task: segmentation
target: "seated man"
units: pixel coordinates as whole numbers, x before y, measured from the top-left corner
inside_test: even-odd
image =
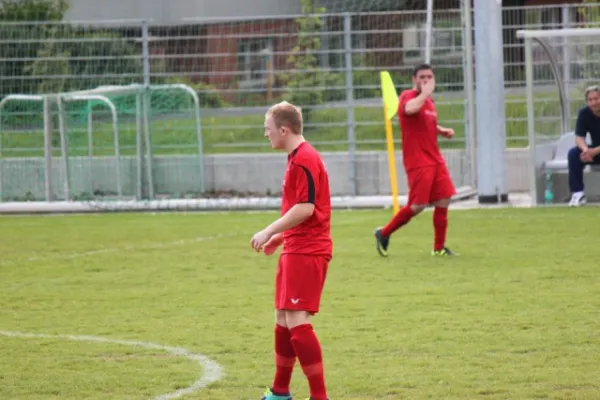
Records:
[[[568,154],[568,163],[569,185],[572,196],[569,206],[580,206],[586,204],[586,198],[584,193],[583,170],[586,164],[600,164],[600,86],[592,86],[587,88],[585,92],[586,106],[580,110],[577,118],[575,134],[576,136],[576,146],[571,149]],[[591,137],[591,146],[587,146],[586,139],[587,132]]]

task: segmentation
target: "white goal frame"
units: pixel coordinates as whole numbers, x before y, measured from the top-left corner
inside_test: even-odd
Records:
[[[88,90],[34,95],[16,94],[9,95],[0,101],[0,138],[3,133],[2,120],[3,107],[10,102],[43,102],[44,140],[45,144],[44,153],[45,164],[44,201],[29,202],[26,206],[17,202],[3,202],[3,150],[0,143],[0,213],[18,212],[23,209],[27,212],[76,212],[91,209],[98,211],[102,209],[103,201],[85,202],[72,201],[70,186],[67,135],[69,130],[65,113],[64,104],[70,102],[98,101],[104,104],[110,110],[115,151],[114,156],[116,174],[115,181],[118,202],[107,202],[106,210],[114,208],[114,204],[126,204],[125,209],[141,209],[155,199],[150,133],[150,102],[148,94],[153,91],[162,90],[173,90],[186,92],[192,98],[199,161],[198,166],[198,175],[204,177],[203,157],[204,158],[199,97],[194,89],[184,84],[148,85],[133,84],[129,85],[101,86]],[[137,154],[137,181],[135,199],[123,199],[121,176],[121,158],[119,146],[119,117],[117,108],[110,98],[111,95],[135,95],[136,106]],[[53,130],[51,104],[56,104],[58,109],[58,129],[60,136],[60,164],[62,179],[62,189],[63,201],[55,201],[52,189],[52,150],[51,139]],[[145,169],[148,188],[148,198],[144,199],[142,192],[142,175]],[[91,109],[88,116],[88,137],[91,141],[93,134]],[[205,191],[204,178],[199,183],[201,193]],[[142,142],[146,147],[145,152],[142,148]],[[132,207],[131,203],[139,203]],[[89,149],[88,156],[92,157]],[[146,157],[146,164],[142,161]]]
[[[556,59],[547,42],[548,38],[570,38],[592,36],[598,36],[600,39],[600,28],[575,28],[571,29],[529,30],[518,30],[516,34],[518,38],[524,39],[525,61],[526,89],[527,122],[528,140],[528,151],[530,191],[532,205],[536,206],[539,204],[538,197],[538,168],[536,157],[537,145],[536,140],[535,127],[534,89],[533,84],[534,80],[533,67],[533,42],[538,43],[545,52],[549,59],[557,87],[561,109],[561,126],[562,134],[569,132],[569,107],[570,107],[561,77],[560,70]]]

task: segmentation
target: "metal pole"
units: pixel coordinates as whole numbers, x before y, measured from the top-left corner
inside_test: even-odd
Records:
[[[465,124],[465,142],[468,161],[469,175],[469,183],[472,188],[477,188],[477,155],[475,137],[475,89],[473,83],[473,31],[471,7],[471,0],[463,0],[462,4],[463,8],[462,22],[463,24],[463,45],[465,50],[463,68],[465,99],[465,115],[466,119]]]
[[[506,170],[505,160],[506,156],[505,108],[504,100],[505,96],[503,61],[502,8],[500,1],[475,1],[474,11],[475,31],[476,101],[477,111],[476,115],[477,123],[477,163],[478,176],[477,184],[480,203],[498,203],[508,201]]]
[[[61,96],[60,95],[56,97],[58,114],[58,118],[59,130],[61,153],[62,157],[63,177],[63,193],[64,201],[70,201],[70,178],[68,158],[68,151],[67,140],[66,125],[64,108]]]
[[[566,108],[566,123],[569,127],[571,122],[570,109],[570,65],[569,42],[568,38],[565,36],[563,36],[562,50],[563,72],[563,82],[565,97],[566,104],[568,105]],[[565,3],[562,7],[561,20],[562,18],[562,29],[568,29],[570,26],[570,6]],[[561,132],[562,134],[567,133],[565,132]]]
[[[525,61],[526,83],[527,124],[529,141],[528,145],[529,163],[530,195],[533,206],[538,204],[537,188],[536,157],[535,129],[533,87],[533,71],[532,48],[532,39],[526,36],[525,41]]]
[[[92,158],[93,154],[93,128],[92,101],[89,101],[88,104],[88,157]]]
[[[150,94],[148,89],[145,89],[142,95],[143,100],[142,105],[143,108],[142,113],[143,126],[144,138],[144,144],[146,152],[146,173],[148,189],[147,195],[149,200],[154,198],[154,189],[152,165],[151,136],[150,129]]]
[[[88,185],[90,191],[90,195],[93,195],[94,191],[94,181],[93,164],[94,166],[93,157],[93,105],[92,101],[88,101],[88,169],[89,173],[88,178],[89,180]]]
[[[356,154],[356,139],[355,126],[353,82],[352,41],[352,18],[349,13],[345,13],[344,18],[344,37],[345,59],[346,100],[347,102],[347,130],[349,150],[350,179],[353,187],[353,194],[358,195],[357,167]]]
[[[473,36],[471,0],[463,0],[463,37],[464,35],[463,45],[465,49],[464,76],[464,88],[466,96],[466,115],[467,119],[465,129],[466,144],[468,153],[469,164],[470,182],[471,187],[476,189],[477,183],[477,179],[476,140],[475,97],[474,92],[473,69]]]
[[[149,41],[149,30],[148,21],[144,20],[142,23],[142,46],[143,78],[144,85],[143,96],[143,109],[142,111],[143,119],[144,141],[146,158],[146,171],[148,190],[148,198],[153,200],[154,196],[153,169],[152,151],[151,147],[150,116],[151,99],[150,94],[150,64]]]
[[[433,17],[433,0],[427,0],[426,26],[425,45],[425,53],[426,51],[425,60],[426,64],[431,62],[432,33]]]
[[[115,151],[116,173],[117,194],[119,199],[122,199],[122,184],[120,160],[120,150],[119,137],[118,122],[117,113],[116,109],[112,103],[110,103],[109,106],[111,110],[112,117],[113,131],[113,136]]]
[[[45,176],[45,197],[47,202],[52,201],[52,129],[52,121],[51,106],[49,97],[45,96],[43,100],[44,128],[44,150],[45,168],[44,172]]]
[[[143,142],[144,138],[143,129],[143,120],[142,116],[143,112],[143,96],[141,93],[136,95],[136,151],[137,163],[136,167],[137,177],[136,200],[141,200],[143,195],[143,165],[144,161],[143,148]]]
[[[144,20],[142,23],[142,52],[143,74],[143,83],[146,88],[147,89],[150,84],[150,75],[151,69],[150,71],[149,48],[149,28],[148,21]]]

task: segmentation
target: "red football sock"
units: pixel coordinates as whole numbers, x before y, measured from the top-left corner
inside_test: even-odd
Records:
[[[415,214],[411,207],[407,205],[400,209],[400,210],[392,219],[382,230],[382,234],[384,237],[388,237],[397,230],[401,227],[409,222],[415,215]]]
[[[272,388],[272,390],[275,394],[284,395],[289,393],[289,387],[296,358],[296,354],[291,341],[291,335],[290,330],[286,327],[281,326],[277,324],[275,328],[275,356],[276,372]]]
[[[322,352],[320,344],[311,324],[304,324],[295,327],[290,330],[292,336],[291,340],[301,366],[309,382],[311,400],[327,400],[323,366]]]
[[[447,229],[448,225],[448,208],[439,207],[435,207],[433,215],[434,235],[434,250],[438,251],[443,249],[445,245]]]

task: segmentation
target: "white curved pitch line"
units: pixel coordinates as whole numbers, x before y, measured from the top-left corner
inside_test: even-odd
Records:
[[[203,375],[189,387],[180,389],[174,392],[157,396],[152,400],[163,400],[174,399],[194,392],[200,390],[222,378],[224,374],[222,367],[217,363],[209,358],[201,354],[195,354],[184,348],[166,346],[149,342],[123,340],[113,339],[95,336],[63,335],[56,335],[10,331],[6,331],[0,330],[0,336],[23,338],[32,338],[59,339],[75,341],[89,342],[108,343],[150,349],[163,350],[173,355],[184,357],[198,363],[203,369]]]

